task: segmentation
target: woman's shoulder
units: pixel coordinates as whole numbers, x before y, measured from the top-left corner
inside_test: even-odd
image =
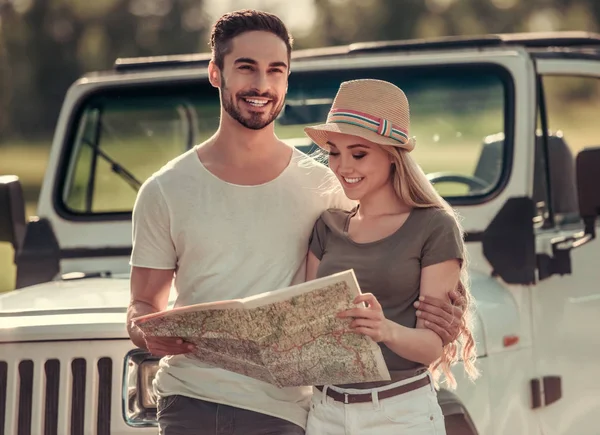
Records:
[[[417,221],[423,223],[423,226],[431,231],[438,229],[454,230],[458,228],[458,224],[457,217],[449,211],[438,207],[428,207],[426,208],[419,208],[414,210],[418,218]]]
[[[416,208],[412,211],[418,214],[420,219],[424,219],[426,222],[430,222],[449,223],[455,222],[455,217],[447,210],[441,207],[433,206],[434,207]]]
[[[342,209],[330,208],[321,213],[314,225],[309,244],[312,252],[321,260],[326,244],[333,239],[336,239],[340,237],[344,231],[349,212]]]
[[[319,220],[327,227],[331,230],[343,232],[347,222],[349,216],[355,212],[355,209],[347,210],[339,208],[329,208],[323,212],[320,216]]]

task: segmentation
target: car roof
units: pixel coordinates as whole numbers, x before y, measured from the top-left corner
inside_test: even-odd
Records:
[[[559,31],[555,32],[538,32],[495,34],[384,41],[362,42],[344,45],[295,50],[292,53],[292,60],[337,59],[372,54],[389,54],[452,50],[521,47],[537,58],[546,57],[571,57],[600,59],[600,34],[581,31]],[[111,70],[87,72],[82,78],[93,78],[147,71],[171,71],[190,68],[206,67],[211,59],[211,53],[193,53],[187,54],[121,58],[116,59]]]
[[[292,54],[292,60],[335,58],[377,53],[423,52],[436,50],[477,49],[500,47],[522,47],[532,52],[565,51],[574,52],[590,50],[597,54],[600,49],[600,34],[580,31],[565,31],[563,32],[547,32],[492,34],[482,35],[384,41],[364,42],[320,48],[295,50]],[[118,58],[113,65],[113,72],[127,72],[148,70],[199,67],[206,66],[211,58],[211,53],[195,53],[191,54],[126,58]]]

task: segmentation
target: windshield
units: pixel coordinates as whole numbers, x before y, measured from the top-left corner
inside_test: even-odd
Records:
[[[303,127],[325,121],[329,108],[341,82],[358,78],[373,78],[391,81],[403,89],[409,99],[411,115],[411,135],[416,137],[417,145],[412,154],[439,192],[450,201],[477,203],[498,188],[506,173],[504,161],[506,153],[505,130],[510,124],[506,102],[510,97],[507,90],[510,85],[504,71],[496,66],[472,66],[425,68],[377,68],[291,73],[286,105],[276,122],[276,134],[290,144],[310,153],[316,148],[303,132]],[[130,213],[140,184],[168,161],[213,135],[219,123],[219,101],[217,91],[205,81],[193,83],[141,87],[104,91],[89,98],[77,115],[57,204],[65,213],[76,215]]]

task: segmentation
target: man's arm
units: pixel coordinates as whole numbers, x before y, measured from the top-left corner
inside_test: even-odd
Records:
[[[127,329],[132,342],[139,347],[145,349],[158,356],[172,355],[190,352],[194,348],[191,344],[185,343],[179,338],[167,338],[145,337],[141,330],[131,322],[133,318],[162,311],[167,308],[169,295],[174,273],[173,269],[165,270],[136,267],[132,267],[130,283],[131,298],[127,313]]]
[[[464,298],[455,290],[448,292],[449,301],[426,295],[421,295],[418,301],[413,304],[417,310],[417,317],[422,320],[425,327],[430,329],[438,334],[442,340],[444,346],[456,340],[459,334],[459,329],[460,323],[464,310]]]

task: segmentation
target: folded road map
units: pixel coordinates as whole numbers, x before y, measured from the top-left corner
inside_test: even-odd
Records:
[[[354,307],[353,301],[360,292],[353,270],[343,272],[286,288],[240,299],[192,305],[136,318],[134,322],[147,336],[179,337],[195,345],[197,350],[187,355],[205,363],[238,373],[282,387],[312,385],[346,384],[386,380],[391,380],[379,346],[367,336],[353,332],[349,327],[351,319],[342,319],[335,317],[338,312]]]

